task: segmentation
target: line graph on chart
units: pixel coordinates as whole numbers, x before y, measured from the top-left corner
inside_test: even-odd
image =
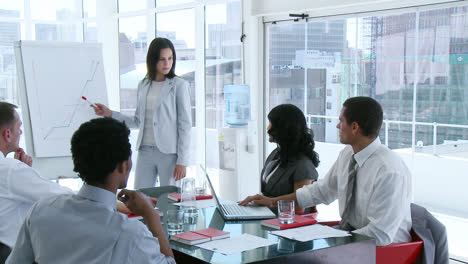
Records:
[[[93,118],[97,118],[92,107],[82,99],[82,95],[92,101],[107,104],[107,93],[101,48],[100,44],[70,43],[53,43],[25,42],[22,47],[22,51],[25,85],[29,110],[29,114],[35,157],[47,157],[70,156],[70,141],[73,134],[81,124]]]
[[[84,107],[88,106],[81,101],[81,96],[87,96],[94,80],[98,67],[100,63],[99,61],[91,60],[89,68],[89,75],[86,79],[82,89],[81,90],[78,97],[74,101],[74,103],[70,104],[63,104],[63,109],[65,109],[65,115],[63,119],[57,120],[53,125],[48,128],[45,128],[43,138],[45,140],[53,136],[54,132],[61,129],[69,129],[75,119],[76,114]],[[37,81],[35,73],[36,73],[35,68],[37,66],[33,65],[34,78]],[[39,105],[39,110],[41,115],[40,107]]]

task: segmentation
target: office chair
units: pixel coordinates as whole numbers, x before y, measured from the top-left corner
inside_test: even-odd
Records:
[[[408,264],[412,263],[431,264],[449,264],[449,259],[448,246],[446,229],[444,225],[437,220],[432,214],[423,207],[413,203],[411,205],[412,228],[410,232],[413,241],[402,243],[396,243],[385,246],[376,246],[376,264]],[[331,226],[339,225],[339,221],[331,221],[329,222],[320,222],[320,224]]]
[[[403,243],[396,243],[385,246],[376,246],[376,264],[406,264],[417,263],[420,256],[421,250],[423,245],[423,241],[417,236],[417,234],[411,229],[412,241]],[[321,224],[330,226],[334,226],[339,225],[339,221],[329,221],[327,222],[318,222]]]
[[[411,204],[412,228],[417,235],[424,241],[424,245],[420,260],[422,264],[449,264],[449,257],[446,227],[441,223],[428,211],[423,207],[413,203]]]

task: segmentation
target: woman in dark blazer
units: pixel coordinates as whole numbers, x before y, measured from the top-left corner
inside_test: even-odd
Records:
[[[319,159],[318,154],[314,151],[315,143],[313,139],[313,131],[307,128],[305,117],[301,110],[295,106],[290,104],[282,104],[273,108],[268,115],[269,123],[268,127],[269,141],[277,144],[277,148],[271,152],[266,161],[261,174],[261,190],[262,194],[268,197],[275,197],[293,193],[298,189],[317,180],[318,176],[316,169],[319,163]],[[317,212],[315,207],[306,209],[295,206],[296,214]]]

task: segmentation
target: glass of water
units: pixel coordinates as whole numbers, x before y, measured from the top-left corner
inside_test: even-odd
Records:
[[[181,232],[183,230],[184,216],[184,210],[167,210],[165,217],[166,218],[167,226],[167,231],[171,233]]]
[[[278,214],[279,222],[282,224],[289,224],[294,222],[295,214],[294,201],[290,200],[280,200],[277,202],[278,210]]]
[[[196,194],[195,183],[195,179],[193,178],[184,178],[183,180],[182,178],[181,195],[181,201],[183,206],[183,202],[194,201],[196,200]]]

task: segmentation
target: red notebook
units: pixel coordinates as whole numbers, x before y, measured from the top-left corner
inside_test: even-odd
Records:
[[[169,193],[168,195],[168,199],[178,202],[182,201],[181,200],[181,194],[179,193]],[[214,197],[211,195],[197,195],[196,198],[196,200],[211,199]]]
[[[185,244],[192,245],[198,244],[212,240],[209,237],[195,233],[196,232],[187,232],[185,233],[171,235],[171,240],[177,241]]]
[[[199,230],[195,231],[192,231],[192,232],[208,237],[212,240],[214,240],[226,238],[230,236],[230,234],[229,232],[225,232],[217,229],[212,228],[208,228],[206,229]]]
[[[206,228],[208,229],[205,229],[194,231],[187,232],[179,234],[171,235],[170,239],[182,243],[190,245],[194,245],[206,242],[211,240],[215,240],[229,237],[231,233],[211,228]]]
[[[281,230],[303,226],[310,225],[317,223],[316,216],[318,215],[315,213],[311,214],[299,215],[295,215],[295,219],[293,223],[287,224],[282,224],[280,223],[278,218],[266,220],[261,221],[261,224],[268,227]]]

